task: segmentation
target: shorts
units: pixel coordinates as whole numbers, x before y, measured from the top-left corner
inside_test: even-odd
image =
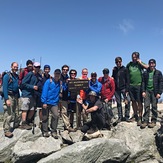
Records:
[[[142,103],[143,102],[142,91],[141,86],[140,85],[136,86],[130,85],[129,89],[129,93],[131,100],[132,101],[141,102]]]
[[[27,98],[29,97],[21,97],[20,99],[21,107],[20,107],[22,111],[34,110],[35,101],[33,97]]]

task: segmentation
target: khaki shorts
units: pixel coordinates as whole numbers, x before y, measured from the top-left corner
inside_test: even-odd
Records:
[[[28,98],[26,97],[21,97],[19,101],[21,110],[26,111],[30,110],[34,110],[34,107],[35,101],[33,97]]]

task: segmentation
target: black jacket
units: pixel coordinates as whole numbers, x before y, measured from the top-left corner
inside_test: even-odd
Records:
[[[128,92],[129,82],[129,77],[127,68],[126,68],[123,66],[122,66],[118,69],[119,68],[115,66],[113,69],[112,77],[114,78],[115,84],[115,90],[121,90],[125,89],[126,91],[127,92]]]
[[[158,93],[159,94],[161,95],[163,90],[163,77],[161,71],[160,71],[156,69],[155,70],[153,77],[153,84],[155,97]],[[147,90],[147,86],[149,78],[149,73],[150,71],[148,67],[147,72],[146,70],[143,74],[142,88],[142,92],[145,92]]]

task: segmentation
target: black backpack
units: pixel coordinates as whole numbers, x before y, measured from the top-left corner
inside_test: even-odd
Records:
[[[106,128],[110,129],[111,125],[112,118],[114,117],[112,110],[112,107],[110,103],[107,103],[103,102],[103,106],[104,118],[104,128]]]
[[[8,83],[11,83],[12,81],[12,75],[10,71],[6,71],[2,72],[2,74],[0,78],[0,96],[4,97],[3,96],[3,78],[7,73],[9,75],[9,79]]]

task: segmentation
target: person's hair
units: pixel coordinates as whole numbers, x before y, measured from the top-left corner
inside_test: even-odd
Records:
[[[75,72],[77,76],[77,71],[75,69],[71,69],[69,72],[69,76],[72,72]]]
[[[30,63],[31,64],[33,65],[33,64],[32,60],[27,60],[26,65],[27,67]]]
[[[120,57],[116,57],[115,60],[115,62],[122,61],[122,58]]]
[[[134,56],[135,54],[138,59],[140,56],[139,52],[133,52],[132,55],[133,58],[133,54]]]
[[[66,67],[67,67],[69,71],[69,66],[65,64],[65,66],[64,64],[61,68],[62,70]]]
[[[88,69],[87,68],[83,68],[82,71],[83,73],[84,70],[88,71]]]
[[[18,64],[17,62],[16,62],[12,62],[11,64],[11,68],[15,63]]]

